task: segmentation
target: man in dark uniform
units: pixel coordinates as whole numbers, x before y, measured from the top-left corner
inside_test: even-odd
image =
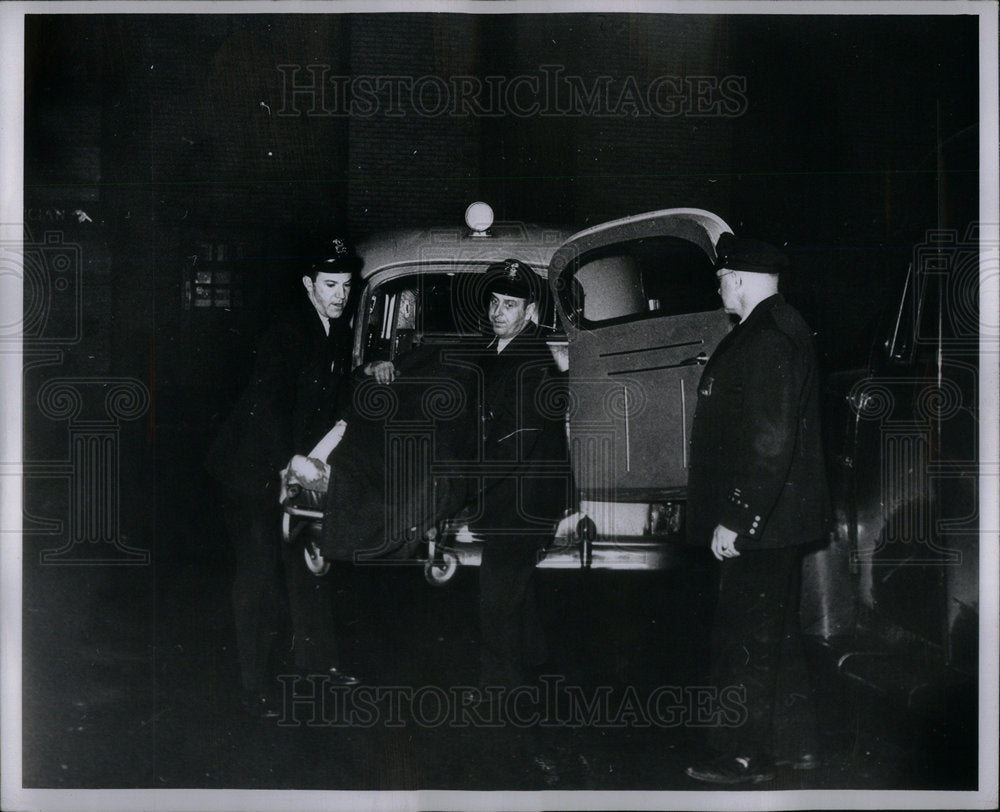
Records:
[[[332,588],[329,579],[316,578],[305,568],[299,548],[280,542],[279,471],[297,451],[311,448],[335,422],[351,361],[352,336],[349,311],[351,284],[362,262],[345,240],[334,239],[326,255],[311,262],[301,280],[305,291],[291,309],[280,314],[257,346],[252,378],[209,453],[206,468],[225,488],[224,516],[236,556],[236,572],[232,591],[244,704],[254,715],[276,716],[268,689],[268,661],[278,632],[282,600],[279,572],[283,567],[291,616],[295,667],[314,673],[329,674],[334,683],[355,684],[357,679],[337,669],[337,646],[333,633]]]
[[[570,479],[564,417],[560,409],[566,403],[558,392],[563,384],[536,319],[542,280],[524,263],[510,258],[487,269],[486,298],[488,317],[493,336],[478,358],[484,387],[480,411],[484,473],[479,486],[478,515],[469,526],[485,539],[479,575],[480,589],[480,687],[519,685],[546,656],[545,640],[535,604],[534,571],[541,550],[552,538],[555,525],[570,501]]]
[[[731,719],[710,730],[710,742],[719,755],[686,768],[689,777],[715,784],[756,783],[773,779],[775,762],[804,770],[816,766],[816,732],[798,625],[797,604],[802,545],[822,539],[827,532],[828,498],[820,436],[817,368],[811,331],[799,314],[778,293],[778,273],[788,264],[785,256],[771,245],[726,234],[719,240],[717,272],[724,309],[740,321],[720,343],[702,374],[692,433],[688,501],[688,541],[709,546],[721,565],[719,590],[712,637],[712,683],[718,689],[740,685],[745,692],[745,719]],[[775,740],[790,730],[796,731],[794,741]],[[778,697],[794,697],[791,706]]]

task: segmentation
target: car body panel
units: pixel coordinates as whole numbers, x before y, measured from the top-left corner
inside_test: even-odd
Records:
[[[979,337],[975,298],[957,300],[954,293],[974,290],[978,282],[978,235],[940,229],[916,247],[897,302],[885,312],[866,365],[827,375],[824,388],[824,436],[835,521],[831,543],[806,557],[803,579],[802,613],[805,630],[822,639],[843,677],[867,687],[913,716],[921,717],[961,739],[975,731],[979,632],[980,545],[979,508]]]
[[[667,209],[615,220],[576,234],[555,254],[549,272],[549,283],[569,339],[570,433],[574,475],[582,498],[602,502],[639,502],[683,497],[687,482],[688,446],[702,367],[731,325],[715,293],[715,243],[730,227],[713,213],[697,209]],[[714,299],[708,306],[703,298],[678,312],[659,298],[650,298],[650,291],[677,293],[668,279],[682,260],[685,266],[679,284],[695,273]],[[686,245],[701,255],[701,266],[692,268]],[[600,298],[599,306],[592,308],[590,290]]]
[[[511,257],[517,258],[544,274],[554,253],[572,233],[566,229],[518,222],[497,222],[492,225],[486,235],[478,236],[463,227],[449,227],[418,229],[402,229],[380,233],[358,244],[357,249],[364,263],[361,273],[362,279],[367,281],[375,274],[402,266],[413,268],[430,263],[484,265]]]

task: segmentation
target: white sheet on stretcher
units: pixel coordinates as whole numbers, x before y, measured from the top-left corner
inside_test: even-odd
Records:
[[[279,500],[283,505],[289,497],[288,485],[296,485],[311,490],[326,492],[329,480],[329,466],[325,461],[340,442],[348,425],[341,419],[316,445],[307,455],[294,455],[287,467],[280,472],[281,484]]]

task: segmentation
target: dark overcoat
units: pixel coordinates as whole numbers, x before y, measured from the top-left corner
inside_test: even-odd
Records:
[[[690,543],[709,545],[716,524],[738,532],[737,549],[782,547],[811,542],[824,537],[828,529],[829,503],[820,433],[818,374],[812,333],[798,312],[776,294],[764,300],[722,340],[703,371],[692,432],[688,494],[687,536]]]
[[[345,379],[350,367],[352,335],[347,317],[331,320],[329,337],[318,313],[303,293],[300,301],[277,316],[256,347],[252,377],[209,452],[206,467],[214,477],[236,490],[246,493],[277,492],[280,471],[296,453],[307,453],[336,422]]]
[[[491,340],[478,358],[482,374],[482,397],[479,414],[481,431],[482,472],[478,496],[478,516],[470,526],[478,532],[544,532],[552,530],[555,522],[572,503],[572,480],[568,457],[565,418],[566,403],[565,376],[558,371],[543,335],[530,324],[500,352],[496,353],[496,339]]]

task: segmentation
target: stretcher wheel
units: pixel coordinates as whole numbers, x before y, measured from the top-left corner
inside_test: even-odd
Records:
[[[304,559],[307,567],[317,577],[326,575],[329,570],[331,565],[312,543],[304,545],[303,550]]]
[[[439,555],[429,558],[424,566],[424,575],[428,583],[434,586],[441,586],[450,581],[458,569],[459,561],[457,554],[449,550],[443,550]]]

